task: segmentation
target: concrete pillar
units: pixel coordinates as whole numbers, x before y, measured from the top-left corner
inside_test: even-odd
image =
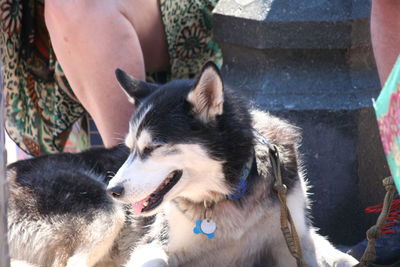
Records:
[[[374,217],[362,214],[366,206],[381,202],[384,193],[381,184],[381,179],[389,173],[379,139],[377,126],[372,107],[372,99],[377,97],[380,87],[371,47],[369,29],[370,0],[220,0],[214,11],[214,20],[215,38],[222,48],[224,59],[223,74],[227,85],[253,100],[256,105],[275,114],[288,119],[303,129],[303,145],[304,163],[312,189],[313,208],[312,213],[314,224],[321,228],[320,232],[338,244],[351,245],[364,238],[366,229],[374,222]]]

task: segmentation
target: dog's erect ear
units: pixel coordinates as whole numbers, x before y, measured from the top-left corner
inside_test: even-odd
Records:
[[[148,83],[137,79],[128,74],[122,70],[118,68],[115,71],[115,73],[116,77],[120,85],[124,91],[128,96],[129,101],[136,105],[144,98],[146,97],[156,90],[157,90],[158,86],[155,84]]]
[[[187,101],[193,105],[193,113],[201,120],[206,123],[210,121],[214,120],[217,115],[221,115],[223,113],[224,91],[222,78],[220,72],[218,68],[214,63],[210,61],[204,65],[192,91],[188,94]]]

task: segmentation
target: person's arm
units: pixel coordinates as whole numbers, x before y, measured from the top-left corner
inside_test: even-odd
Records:
[[[375,58],[379,74],[380,80],[382,85],[384,84],[400,52],[400,0],[372,0],[371,21],[371,36]]]
[[[75,1],[55,0],[45,0],[45,18],[54,51],[61,66],[76,96],[94,120],[106,147],[111,147],[122,142],[128,130],[128,123],[134,108],[118,85],[114,72],[116,68],[120,68],[141,80],[145,80],[145,70],[150,72],[159,70],[163,67],[168,70],[168,62],[167,44],[161,17],[158,0],[79,0]]]

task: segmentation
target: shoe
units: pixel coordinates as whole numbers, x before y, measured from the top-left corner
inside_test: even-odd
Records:
[[[376,241],[375,245],[376,253],[376,261],[373,263],[387,265],[398,263],[400,260],[400,199],[395,199],[392,203],[391,209],[387,219],[381,230],[382,231],[380,237]],[[364,239],[364,240],[352,247],[347,253],[351,255],[355,258],[359,260],[363,255],[368,243],[368,239]],[[366,213],[374,213],[379,214],[382,210],[382,204],[378,205],[372,206],[365,209]],[[400,266],[400,265],[391,265],[394,266]]]

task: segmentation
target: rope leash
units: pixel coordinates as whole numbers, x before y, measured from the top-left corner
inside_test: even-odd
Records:
[[[388,216],[396,190],[394,183],[393,177],[388,177],[383,180],[383,185],[387,191],[385,195],[383,206],[382,210],[377,220],[376,224],[371,227],[366,233],[368,241],[368,244],[362,257],[359,264],[356,265],[356,267],[366,267],[370,263],[376,261],[376,255],[375,244],[377,240],[381,234],[381,228],[384,224]]]
[[[290,253],[295,259],[298,267],[308,267],[307,263],[304,261],[302,251],[301,244],[294,223],[287,205],[286,197],[287,189],[286,185],[283,182],[281,173],[279,152],[277,146],[270,143],[268,139],[260,132],[257,129],[253,128],[253,131],[259,143],[268,147],[270,160],[273,172],[275,178],[275,182],[273,188],[277,193],[280,203],[280,208],[281,214],[280,218],[281,230],[286,242],[288,248]]]
[[[292,218],[289,210],[287,206],[286,196],[287,188],[285,184],[283,184],[281,173],[279,153],[277,147],[274,145],[269,145],[269,155],[275,179],[274,189],[277,193],[280,203],[281,216],[280,217],[281,229],[289,250],[292,255],[295,259],[298,267],[306,267],[308,266],[303,259],[301,244]]]
[[[261,142],[269,147],[269,155],[275,179],[274,189],[277,193],[280,203],[281,215],[280,217],[281,229],[289,250],[292,255],[295,259],[298,267],[306,267],[308,266],[303,257],[301,245],[294,223],[287,205],[286,197],[287,189],[286,185],[283,183],[281,174],[279,154],[277,147],[267,142]],[[382,211],[379,216],[375,225],[370,228],[367,232],[368,245],[361,259],[359,264],[355,265],[355,267],[367,267],[369,263],[374,262],[376,259],[375,243],[381,234],[381,229],[388,217],[396,190],[392,176],[383,179],[383,185],[387,191],[384,200]],[[262,135],[258,132],[257,130],[257,135]]]

